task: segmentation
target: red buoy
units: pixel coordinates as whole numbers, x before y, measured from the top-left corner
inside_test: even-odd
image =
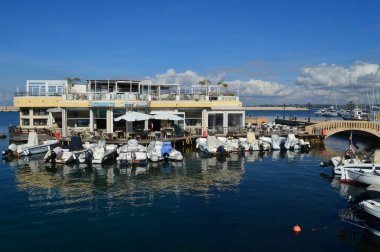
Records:
[[[301,228],[298,224],[293,227],[293,231],[297,233],[301,232]]]

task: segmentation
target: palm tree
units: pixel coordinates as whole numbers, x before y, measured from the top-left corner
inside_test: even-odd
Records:
[[[211,81],[207,79],[205,80],[203,80],[199,81],[199,85],[204,86],[206,85],[207,86],[211,84]],[[206,89],[207,91],[207,88]]]
[[[226,83],[221,84],[223,85],[225,93],[227,92],[227,89],[229,85]]]
[[[73,78],[67,77],[64,79],[67,81],[68,85],[68,90],[70,94],[71,91],[71,87],[72,89],[73,85],[81,82],[80,78],[76,77]]]

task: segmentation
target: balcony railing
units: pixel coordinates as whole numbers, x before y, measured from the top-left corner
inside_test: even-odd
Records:
[[[31,92],[25,91],[21,91],[19,92],[15,92],[15,97],[32,96],[62,96],[63,94],[63,92]]]

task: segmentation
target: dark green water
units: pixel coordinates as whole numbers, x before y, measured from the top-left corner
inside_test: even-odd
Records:
[[[320,168],[318,162],[347,147],[345,137],[337,137],[328,139],[324,146],[315,146],[310,154],[292,153],[270,153],[262,156],[257,153],[242,155],[236,154],[225,160],[210,159],[190,149],[185,149],[185,161],[181,163],[166,163],[150,165],[145,168],[121,169],[113,163],[88,169],[77,166],[58,166],[54,170],[37,160],[20,160],[12,162],[0,162],[0,251],[260,251],[380,251],[379,241],[359,228],[338,221],[338,210],[350,206],[347,200],[349,195],[356,195],[364,191],[363,187],[342,184],[331,176],[331,168]],[[1,114],[1,128],[12,122],[17,122],[17,115]],[[298,235],[293,233],[292,228],[297,223],[304,229]],[[368,139],[359,143],[361,147],[372,145],[375,140]],[[314,232],[312,228],[321,228],[337,222],[323,232]],[[7,146],[7,141],[0,141],[1,149]]]

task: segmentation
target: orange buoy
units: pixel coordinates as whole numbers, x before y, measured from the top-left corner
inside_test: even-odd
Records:
[[[301,232],[301,228],[298,224],[293,227],[293,231],[297,233]]]

